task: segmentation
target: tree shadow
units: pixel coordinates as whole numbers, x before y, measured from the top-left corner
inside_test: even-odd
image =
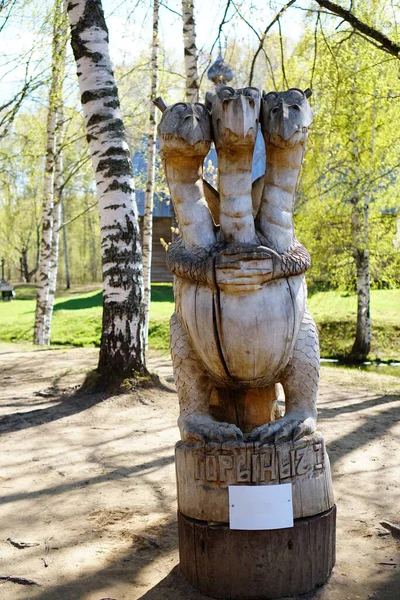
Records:
[[[139,598],[139,600],[189,600],[198,600],[209,599],[210,597],[202,594],[193,587],[185,578],[180,569],[179,565],[177,565],[158,584]]]
[[[171,456],[162,457],[137,465],[130,467],[118,467],[113,470],[103,474],[91,477],[87,477],[83,480],[75,482],[59,484],[48,488],[29,492],[10,494],[0,498],[0,505],[3,505],[28,499],[41,498],[45,496],[59,495],[73,490],[79,488],[85,487],[119,479],[133,475],[137,475],[145,471],[156,470],[174,462],[174,456],[171,452]]]
[[[54,305],[54,311],[63,310],[75,310],[86,309],[100,306],[101,307],[103,303],[103,295],[101,291],[88,297],[80,298],[73,298],[66,300],[62,302],[59,302]]]
[[[361,411],[367,409],[382,406],[388,403],[392,403],[400,397],[395,395],[386,395],[378,397],[371,397],[369,395],[367,400],[360,402],[355,402],[344,406],[334,407],[318,407],[318,414],[320,419],[327,419],[335,417],[342,414],[347,414]]]
[[[400,594],[400,570],[396,567],[389,567],[392,571],[392,573],[389,580],[388,580],[376,589],[376,599],[389,600],[399,600]]]
[[[106,400],[121,393],[131,393],[134,401],[142,401],[139,397],[135,397],[136,388],[117,391],[85,391],[82,387],[71,393],[63,395],[63,379],[69,372],[55,376],[49,387],[42,392],[37,392],[33,395],[41,397],[46,404],[52,403],[53,405],[22,412],[15,412],[0,417],[0,435],[14,432],[46,424],[81,413]],[[149,381],[143,383],[142,388],[155,388],[168,393],[177,393],[174,388],[155,373],[151,373]]]
[[[47,402],[55,403],[49,406],[24,412],[11,413],[0,418],[0,434],[6,434],[50,423],[54,421],[80,413],[105,400],[113,394],[101,393],[85,394],[78,390],[77,392],[72,394],[47,398]]]
[[[174,303],[174,298],[173,289],[171,285],[162,285],[152,284],[151,289],[151,302],[169,302]]]
[[[109,590],[120,584],[131,587],[142,571],[157,558],[163,555],[168,555],[177,548],[177,525],[175,517],[170,516],[168,521],[156,527],[156,533],[150,532],[152,538],[147,538],[147,535],[138,535],[141,543],[138,549],[136,542],[132,543],[131,550],[120,555],[108,566],[93,572],[88,573],[67,583],[53,586],[34,595],[35,600],[54,600],[58,598],[76,600],[87,596],[91,593],[98,592],[99,600],[105,597],[117,598],[118,591]],[[146,542],[146,538],[151,539],[151,543]]]
[[[366,414],[362,422],[356,429],[336,438],[327,444],[331,465],[333,465],[339,460],[354,450],[361,447],[382,437],[400,420],[400,401],[397,405],[391,406],[377,414],[374,413]],[[375,397],[362,402],[357,402],[344,407],[330,408],[323,408],[319,409],[319,415],[321,419],[330,419],[342,414],[356,412],[380,406],[400,400],[399,396],[387,395]]]

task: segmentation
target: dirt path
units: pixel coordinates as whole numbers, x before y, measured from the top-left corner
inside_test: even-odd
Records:
[[[99,396],[70,396],[88,369],[96,366],[96,349],[33,349],[28,345],[0,345],[0,441],[1,447],[0,482],[0,574],[35,579],[42,587],[0,581],[0,600],[7,600],[200,600],[205,598],[186,583],[178,569],[175,487],[173,447],[178,435],[176,420],[178,413],[176,394],[171,390],[121,395],[107,398]],[[400,599],[400,561],[398,542],[379,525],[383,519],[399,523],[400,390],[399,379],[323,369],[319,406],[319,429],[325,435],[333,468],[334,486],[338,508],[337,563],[329,583],[315,593],[302,596],[304,600]],[[149,365],[167,379],[171,377],[169,359],[153,355]],[[38,546],[18,549],[8,541],[9,537],[25,542],[39,542]],[[45,540],[51,550],[46,555]]]

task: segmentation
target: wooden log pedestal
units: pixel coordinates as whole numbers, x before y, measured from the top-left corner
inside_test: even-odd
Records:
[[[177,442],[175,455],[177,479],[180,566],[184,575],[194,587],[207,596],[234,600],[267,599],[305,593],[326,582],[335,563],[335,541],[336,511],[333,495],[329,460],[322,435],[317,433],[296,441],[275,445],[229,442],[221,444],[199,445]],[[229,485],[272,485],[291,482],[292,486],[294,527],[272,530],[232,530],[229,526]]]

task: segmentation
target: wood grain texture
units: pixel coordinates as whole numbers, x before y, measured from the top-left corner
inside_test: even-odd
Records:
[[[325,583],[329,577],[335,562],[335,550],[336,506],[317,516],[295,520],[293,528],[265,531],[234,531],[223,525],[209,525],[205,522],[189,519],[178,512],[180,560],[180,568],[191,584],[207,596],[235,600],[258,600],[290,596],[305,593]]]
[[[195,350],[212,377],[223,385],[240,387],[259,388],[278,382],[280,374],[287,364],[291,356],[304,312],[306,291],[303,276],[271,281],[269,285],[253,292],[233,294],[220,292],[185,281],[180,287],[185,289],[181,296],[179,311],[183,324],[191,339]]]
[[[326,451],[323,437],[319,432],[293,442],[265,445],[255,442],[231,442],[196,445],[179,442],[176,446],[175,455],[178,495],[178,509],[185,516],[200,520],[224,523],[229,523],[228,485],[274,485],[284,483],[292,483],[294,519],[317,515],[333,507],[334,501],[329,458]]]

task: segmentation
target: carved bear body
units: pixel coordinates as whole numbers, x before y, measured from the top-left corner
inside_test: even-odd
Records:
[[[259,290],[240,294],[229,294],[196,284],[187,280],[177,280],[175,286],[177,311],[198,355],[212,377],[222,385],[233,385],[239,387],[264,387],[279,380],[279,375],[286,366],[291,356],[304,313],[306,297],[304,277],[300,276],[275,280],[267,283]]]

